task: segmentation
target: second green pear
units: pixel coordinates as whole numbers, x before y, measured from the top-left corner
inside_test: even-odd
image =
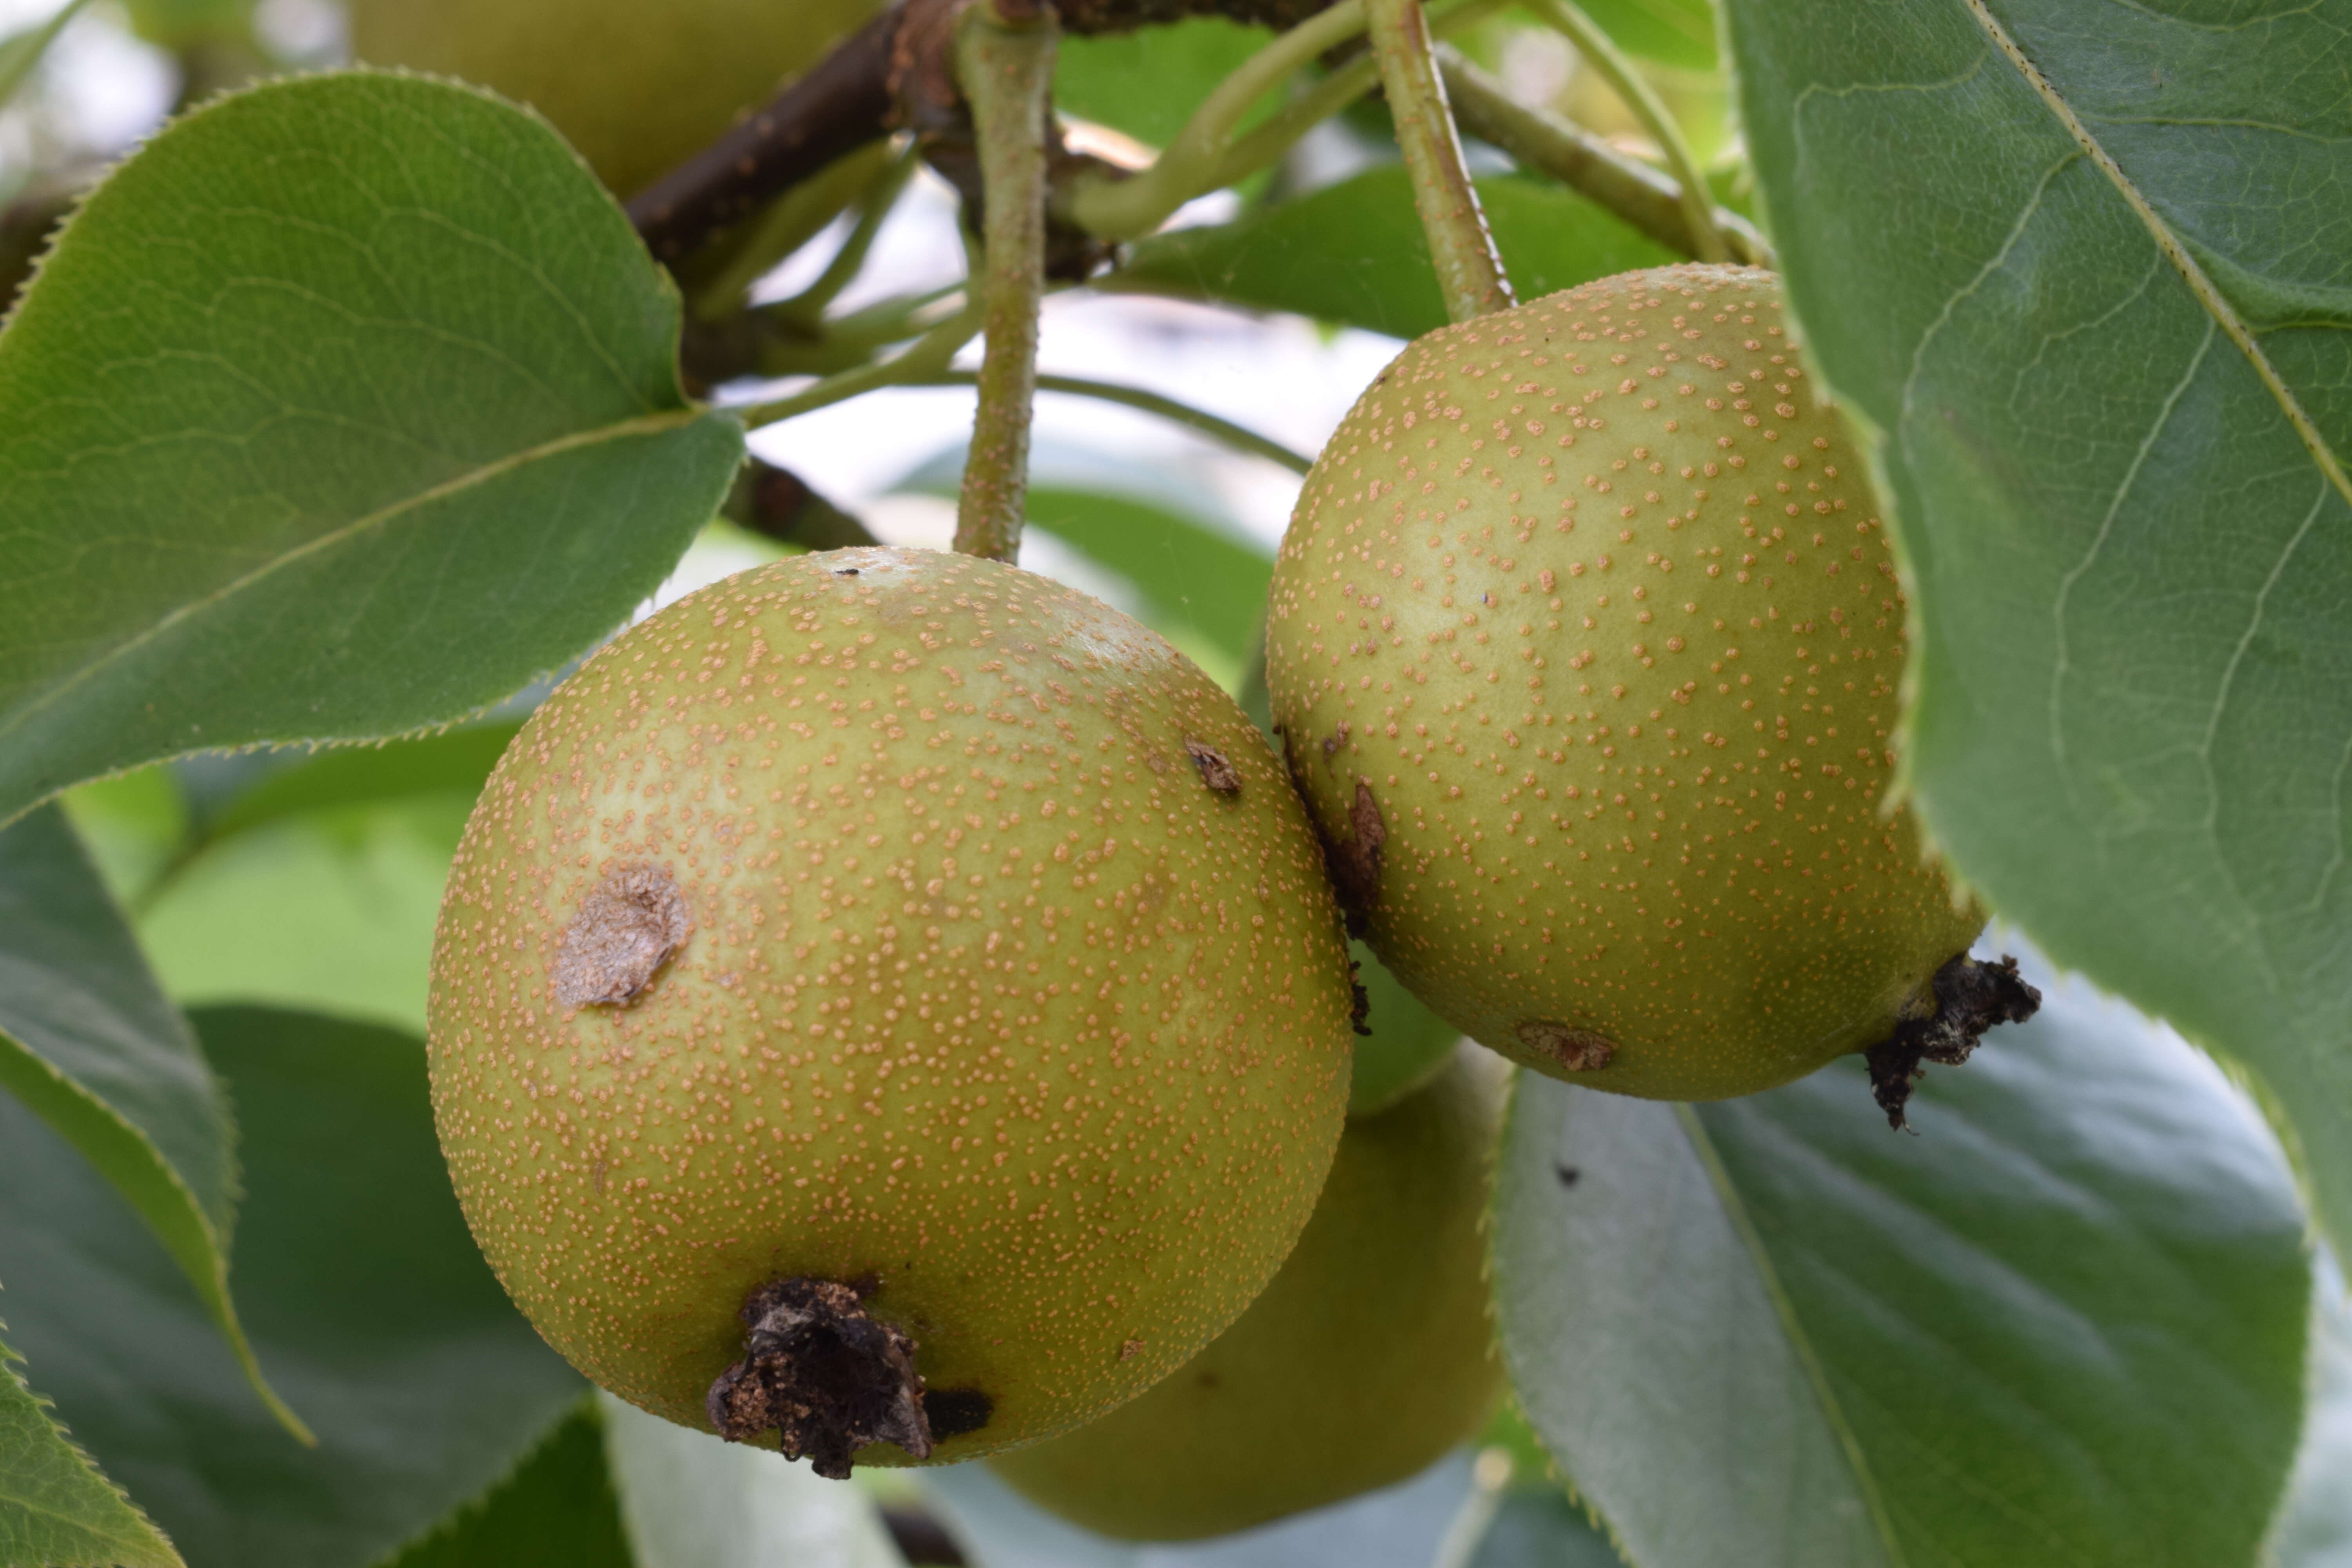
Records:
[[[1350,1118],[1318,1205],[1289,1260],[1234,1326],[1150,1391],[1085,1427],[987,1460],[1017,1491],[1059,1516],[1099,1533],[1129,1540],[1187,1540],[1223,1534],[1344,1500],[1410,1477],[1468,1437],[1490,1413],[1501,1385],[1492,1346],[1481,1226],[1508,1068],[1465,1042],[1428,1084],[1381,1113]]]
[[[370,64],[404,67],[470,81],[536,108],[571,142],[609,187],[627,197],[717,137],[741,110],[767,98],[782,81],[805,70],[882,6],[872,0],[351,0],[353,58]]]

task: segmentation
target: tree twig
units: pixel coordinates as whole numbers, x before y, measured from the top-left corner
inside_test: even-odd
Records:
[[[911,142],[857,198],[856,225],[817,279],[798,294],[763,308],[773,319],[814,329],[825,310],[861,269],[877,236],[908,186],[917,167],[917,153]]]
[[[1696,258],[1700,244],[1691,232],[1683,186],[1647,165],[1616,151],[1604,141],[1559,116],[1514,100],[1500,82],[1448,46],[1436,51],[1458,121],[1465,131],[1504,150],[1525,169],[1546,174],[1593,199],[1642,233],[1682,255]],[[1759,234],[1735,213],[1717,207],[1712,222],[1738,259],[1758,266],[1773,266],[1772,251]]]
[[[720,515],[754,533],[814,551],[875,545],[880,542],[857,518],[843,511],[814,489],[796,474],[754,457],[745,463],[720,510]]]
[[[1243,452],[1267,459],[1302,476],[1311,468],[1313,460],[1230,420],[1145,389],[1087,378],[1041,374],[1036,378],[1036,391],[1082,396],[1134,408],[1189,427]],[[971,372],[948,371],[905,380],[900,384],[921,386],[974,386],[979,377]]]
[[[1434,58],[1421,0],[1365,0],[1372,43],[1387,100],[1449,319],[1457,322],[1512,307],[1516,301],[1465,159]]]
[[[1679,195],[1697,259],[1709,262],[1727,261],[1730,250],[1714,224],[1712,198],[1677,121],[1651,87],[1609,37],[1573,0],[1529,0],[1536,13],[1570,39],[1588,64],[1597,70],[1656,142],[1679,186]]]
[[[1016,558],[1024,517],[1040,315],[1045,285],[1049,102],[1058,32],[1053,10],[1040,0],[976,0],[960,21],[957,43],[958,76],[974,123],[985,204],[980,289],[986,338],[972,434],[963,474],[954,545],[956,552],[1010,562]]]
[[[926,332],[896,359],[865,363],[826,377],[792,395],[743,408],[740,415],[748,427],[754,428],[805,414],[879,388],[904,384],[943,371],[955,355],[981,330],[982,315],[977,301],[968,300],[963,310]]]

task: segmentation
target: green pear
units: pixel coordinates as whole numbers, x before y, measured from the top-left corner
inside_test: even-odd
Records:
[[[1412,1476],[1479,1429],[1501,1387],[1491,1342],[1482,1226],[1507,1069],[1492,1054],[1463,1047],[1424,1087],[1379,1114],[1349,1119],[1328,1183],[1297,1249],[1261,1297],[1219,1338],[1151,1391],[1078,1431],[991,1458],[995,1471],[1032,1501],[1092,1531],[1130,1540],[1188,1540],[1235,1531],[1357,1495]]]
[[[609,187],[626,198],[719,136],[740,112],[759,103],[883,8],[877,0],[351,0],[351,25],[354,58],[373,65],[402,67],[471,81],[538,109],[575,147]]]
[[[1932,981],[1984,925],[1924,852],[1917,823],[1898,805],[1895,747],[1909,626],[1895,552],[1853,437],[1806,367],[1775,276],[1750,268],[1686,266],[1625,274],[1433,332],[1409,346],[1356,404],[1310,472],[1277,560],[1269,603],[1267,682],[1291,768],[1328,846],[1350,917],[1387,966],[1433,1010],[1477,1040],[1540,1072],[1632,1096],[1704,1100],[1769,1089],[1882,1040],[1937,1005]]]
[[[1240,708],[1155,634],[1096,601],[1006,564],[936,552],[863,548],[795,557],[706,588],[623,633],[562,686],[522,728],[481,795],[454,863],[436,937],[427,1019],[436,1123],[466,1216],[500,1280],[545,1338],[599,1385],[667,1419],[809,1455],[830,1475],[856,1463],[949,1462],[1055,1434],[1097,1416],[1171,1373],[1243,1312],[1286,1257],[1324,1187],[1348,1103],[1350,994],[1343,942],[1318,848],[1280,764]]]

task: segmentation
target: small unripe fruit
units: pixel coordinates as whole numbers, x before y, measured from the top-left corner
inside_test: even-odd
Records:
[[[1282,770],[1240,709],[1156,635],[1096,601],[999,563],[876,548],[804,556],[744,574],[669,606],[604,648],[533,715],[487,784],[455,861],[436,939],[428,1014],[436,1120],[472,1231],[508,1289],[548,1341],[605,1389],[668,1419],[811,1454],[819,1467],[967,1458],[1092,1419],[1174,1369],[1237,1316],[1276,1271],[1311,1212],[1337,1143],[1348,1093],[1350,985],[1320,856]]]
[[[1178,1372],[1139,1398],[1080,1430],[991,1459],[997,1473],[1035,1503],[1096,1531],[1127,1539],[1182,1540],[1228,1532],[1353,1496],[1412,1476],[1470,1436],[1492,1411],[1501,1383],[1492,1352],[1481,1225],[1507,1069],[1494,1056],[1465,1046],[1429,1083],[1378,1115],[1350,1119],[1322,1198],[1289,1261],[1240,1320]]]
[[[353,58],[373,65],[404,67],[459,78],[535,107],[571,142],[610,188],[627,197],[719,135],[740,110],[764,100],[785,79],[803,72],[882,6],[872,0],[352,0]]]
[[[1407,348],[1343,420],[1308,478],[1277,561],[1269,608],[1267,679],[1290,763],[1370,944],[1419,997],[1474,1037],[1539,1071],[1627,1094],[1690,1100],[1744,1094],[1787,1082],[1936,1009],[1931,981],[1983,925],[1924,857],[1912,816],[1886,811],[1907,628],[1893,552],[1851,435],[1804,368],[1772,274],[1691,266],[1626,274],[1430,334]]]

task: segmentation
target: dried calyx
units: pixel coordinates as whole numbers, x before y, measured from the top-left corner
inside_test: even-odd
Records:
[[[929,1458],[934,1438],[923,1400],[923,1382],[913,1367],[915,1342],[899,1330],[866,1315],[859,1289],[837,1282],[796,1278],[771,1282],[754,1291],[740,1311],[748,1330],[744,1355],[712,1384],[706,1406],[712,1425],[729,1440],[749,1443],[772,1428],[787,1458],[807,1458],[821,1477],[847,1479],[856,1449],[875,1442],[893,1442],[917,1459]]]
[[[2003,1022],[2023,1023],[2039,1010],[2041,992],[2020,978],[2016,959],[2006,954],[1995,963],[1981,963],[1963,952],[1944,964],[1932,979],[1933,1010],[1899,1025],[1895,1033],[1864,1053],[1874,1097],[1894,1130],[1907,1130],[1906,1106],[1927,1063],[1956,1067],[1967,1062],[1986,1029]]]

